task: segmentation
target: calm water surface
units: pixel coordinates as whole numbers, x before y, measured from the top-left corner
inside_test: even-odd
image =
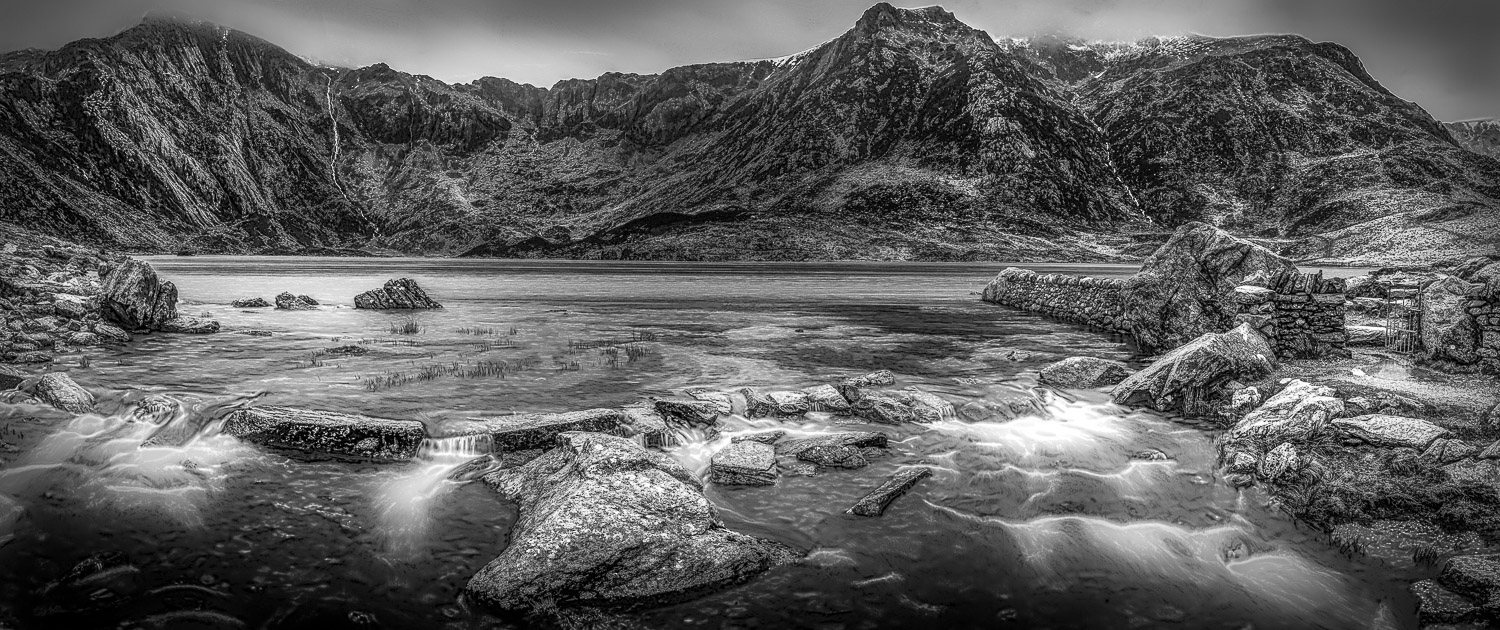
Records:
[[[680,396],[685,388],[792,390],[880,368],[971,411],[1003,400],[1031,397],[1038,367],[1077,354],[1135,360],[1125,340],[978,301],[976,294],[1004,264],[731,264],[210,257],[152,259],[184,297],[183,312],[220,319],[226,332],[208,336],[147,335],[126,348],[89,352],[89,365],[68,370],[101,396],[100,415],[73,416],[13,400],[0,408],[18,451],[0,456],[0,622],[23,627],[384,627],[510,627],[554,623],[547,618],[497,619],[467,608],[456,597],[470,576],[503,549],[516,511],[480,484],[457,484],[444,477],[475,445],[433,442],[417,462],[365,465],[268,450],[217,434],[216,418],[242,404],[282,404],[420,420],[439,432],[446,422],[479,416],[620,406],[647,395]],[[1415,627],[1403,570],[1340,556],[1322,538],[1265,507],[1262,495],[1237,493],[1214,476],[1213,435],[1166,418],[1113,406],[1101,392],[1073,392],[1049,399],[1043,410],[1007,421],[966,415],[927,426],[886,427],[815,415],[792,422],[727,418],[719,440],[690,442],[672,451],[690,470],[706,471],[708,457],[734,434],[775,427],[799,435],[842,430],[883,430],[893,435],[891,453],[866,468],[784,478],[775,486],[707,488],[728,526],[811,550],[808,560],[696,601],[632,614],[645,627],[1366,628],[1378,623]],[[413,277],[447,308],[418,314],[353,310],[352,296],[396,276]],[[936,472],[877,519],[846,516],[842,510],[899,468],[929,466]],[[98,552],[119,552],[121,565],[81,590],[45,589],[80,560]],[[188,407],[163,429],[127,419],[145,393],[170,394]],[[231,299],[283,292],[311,295],[324,307],[302,312],[231,308]],[[1130,266],[1034,265],[1040,271],[1126,276]],[[363,356],[335,357],[319,351],[352,343],[369,349]],[[1160,450],[1169,461],[1132,459],[1144,450]],[[419,333],[394,333],[411,322]]]

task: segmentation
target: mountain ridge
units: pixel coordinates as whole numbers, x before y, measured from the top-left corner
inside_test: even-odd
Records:
[[[1280,244],[1291,254],[1357,261],[1373,254],[1355,243],[1359,226],[1401,215],[1400,233],[1488,220],[1500,195],[1500,163],[1459,148],[1449,129],[1378,85],[1348,49],[1291,36],[1157,40],[1146,45],[999,42],[939,7],[901,10],[882,3],[869,8],[846,33],[807,51],[779,59],[692,64],[649,75],[614,73],[538,87],[489,76],[456,85],[377,64],[353,69],[314,65],[264,40],[215,25],[150,19],[113,37],[80,40],[53,51],[0,54],[0,219],[40,231],[136,249],[267,252],[363,246],[433,254],[728,259],[1109,259],[1132,255],[1133,234],[1159,234],[1186,220],[1206,220]],[[1494,246],[1459,235],[1422,246],[1444,256]],[[1191,99],[1217,108],[1214,119],[1171,103]],[[1426,218],[1393,207],[1395,197],[1418,200]],[[1419,176],[1399,181],[1386,172],[1402,161]],[[1287,113],[1279,98],[1305,101],[1304,111]],[[1234,86],[1234,98],[1217,96],[1213,86]],[[1365,196],[1349,202],[1340,182]],[[1257,115],[1270,123],[1235,127]]]

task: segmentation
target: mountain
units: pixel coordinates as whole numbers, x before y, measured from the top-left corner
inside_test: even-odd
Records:
[[[1475,120],[1445,123],[1445,127],[1461,146],[1471,151],[1494,158],[1500,159],[1500,119],[1481,119]]]
[[[904,10],[878,3],[846,33],[809,51],[781,59],[684,66],[653,75],[611,74],[541,88],[492,77],[454,85],[377,64],[356,70],[315,66],[261,39],[208,24],[151,19],[112,38],[77,41],[56,51],[21,51],[0,57],[0,219],[39,232],[138,250],[286,252],[382,248],[414,253],[533,257],[692,259],[1105,259],[1132,253],[1184,221],[1206,220],[1301,256],[1385,262],[1456,255],[1487,246],[1470,235],[1496,233],[1500,162],[1462,149],[1441,123],[1380,87],[1345,48],[1287,36],[1156,39],[1130,44],[1083,43],[1059,38],[997,41],[938,7]],[[1421,248],[1390,245],[1410,235]]]

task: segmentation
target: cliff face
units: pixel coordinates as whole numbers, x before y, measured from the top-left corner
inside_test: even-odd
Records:
[[[24,51],[0,57],[0,219],[51,234],[139,249],[284,252],[324,247],[383,247],[412,252],[515,256],[753,259],[882,258],[949,259],[1094,259],[1109,256],[1121,233],[1162,231],[1191,219],[1284,241],[1290,250],[1355,258],[1375,251],[1336,234],[1397,217],[1407,232],[1495,215],[1499,162],[1464,150],[1422,110],[1387,93],[1340,47],[1286,37],[1179,40],[1103,46],[1051,39],[997,42],[939,8],[897,9],[880,3],[843,35],[807,52],[776,60],[684,66],[655,75],[612,74],[539,88],[492,77],[457,86],[378,65],[353,70],[313,66],[262,40],[209,25],[150,20],[113,38],[79,41],[53,52]],[[1463,249],[1474,245],[1455,235],[1437,249]]]

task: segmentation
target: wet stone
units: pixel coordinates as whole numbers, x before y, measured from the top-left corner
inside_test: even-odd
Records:
[[[886,447],[888,440],[886,434],[875,432],[844,432],[785,440],[776,445],[776,452],[780,455],[795,457],[799,456],[804,450],[820,446],[847,446],[859,448],[872,447],[882,448]]]
[[[841,445],[819,445],[804,449],[797,454],[797,458],[820,466],[834,468],[861,468],[867,466],[868,462],[859,448]]]
[[[236,410],[226,418],[223,428],[224,433],[258,444],[322,453],[384,460],[403,461],[413,459],[426,435],[422,422],[376,418],[358,415],[275,406],[264,406]]]
[[[778,478],[775,449],[770,445],[754,441],[746,440],[732,443],[712,456],[710,464],[711,482],[720,485],[773,485]]]
[[[655,410],[668,420],[690,425],[715,425],[719,419],[718,406],[712,403],[700,401],[688,401],[653,399]]]
[[[771,431],[738,436],[732,438],[732,442],[750,441],[757,442],[768,445],[772,445],[781,438],[785,436],[785,431],[775,430],[777,431]]]
[[[891,502],[908,491],[920,481],[933,473],[930,468],[922,467],[906,469],[898,472],[880,486],[862,498],[846,511],[850,514],[872,517],[881,515]]]
[[[74,413],[85,413],[94,411],[95,397],[75,382],[66,373],[54,372],[43,375],[36,384],[34,394],[40,400],[58,409]]]

